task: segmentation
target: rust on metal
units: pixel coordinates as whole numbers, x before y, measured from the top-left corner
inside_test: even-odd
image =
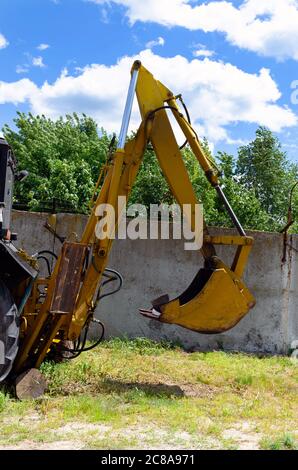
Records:
[[[81,283],[83,269],[86,257],[87,248],[87,244],[73,243],[66,242],[63,246],[61,261],[57,277],[52,301],[50,309],[50,313],[63,314],[71,314],[74,310]]]
[[[293,216],[293,195],[296,188],[298,188],[298,180],[292,187],[290,193],[289,199],[289,203],[287,219],[287,223],[285,227],[281,230],[280,231],[284,236],[284,242],[283,251],[282,264],[286,263],[287,257],[287,248],[289,247],[294,249],[294,251],[298,251],[292,246],[293,245],[288,243],[288,232],[290,228],[295,222],[295,220]]]
[[[50,233],[54,235],[54,238],[58,239],[61,243],[65,243],[64,242],[66,238],[67,237],[61,236],[55,231],[57,230],[53,228],[47,220],[44,225],[44,226]]]

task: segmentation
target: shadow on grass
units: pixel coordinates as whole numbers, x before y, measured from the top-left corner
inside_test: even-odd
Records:
[[[185,394],[181,387],[175,385],[171,385],[160,383],[151,383],[131,382],[127,382],[119,381],[112,379],[105,379],[100,385],[101,391],[105,393],[116,393],[120,394],[130,392],[143,392],[146,396],[155,397],[162,397],[166,398],[171,397],[178,397],[180,398],[185,396]]]
[[[221,390],[206,384],[199,383],[195,384],[183,384],[179,385],[175,384],[128,381],[119,380],[111,378],[103,378],[98,381],[93,381],[89,383],[73,383],[65,384],[57,389],[49,391],[54,396],[77,396],[83,393],[93,396],[100,394],[105,395],[127,395],[138,398],[143,397],[164,399],[171,398],[211,398]]]

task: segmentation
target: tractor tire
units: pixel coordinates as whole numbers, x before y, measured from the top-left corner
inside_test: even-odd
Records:
[[[0,383],[6,379],[11,371],[15,359],[18,352],[20,328],[20,323],[19,312],[9,291],[4,282],[0,280]]]

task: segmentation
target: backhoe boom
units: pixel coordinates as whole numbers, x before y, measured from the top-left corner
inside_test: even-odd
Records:
[[[90,215],[80,242],[76,243],[65,241],[50,278],[37,280],[23,311],[24,323],[18,355],[13,366],[13,374],[17,375],[28,368],[39,367],[46,356],[59,349],[65,341],[75,342],[77,346],[69,350],[74,355],[79,348],[78,342],[86,342],[82,338],[82,331],[87,331],[100,297],[100,287],[109,274],[121,283],[121,276],[116,272],[108,274],[107,264],[115,233],[118,228],[124,207],[119,207],[118,203],[120,196],[128,199],[139,170],[148,142],[152,145],[165,178],[174,197],[180,206],[189,205],[191,209],[188,222],[195,235],[195,240],[199,245],[199,235],[196,231],[196,206],[200,203],[192,185],[168,115],[172,113],[205,174],[223,202],[237,230],[239,235],[212,236],[204,223],[203,244],[200,249],[204,262],[203,268],[199,270],[190,286],[179,296],[172,300],[166,295],[154,301],[151,309],[139,311],[144,315],[166,323],[173,323],[201,333],[217,333],[226,331],[236,325],[255,303],[253,296],[243,282],[242,277],[253,242],[246,234],[228,202],[221,188],[218,172],[211,160],[205,155],[196,132],[178,105],[181,96],[176,96],[153,76],[140,62],[136,61],[132,68],[130,85],[117,150],[109,156],[97,186],[101,188],[98,195],[93,199]],[[97,232],[100,220],[99,209],[103,205],[112,205],[117,216],[108,224],[109,230],[107,237],[100,237]],[[136,135],[132,139],[126,140],[134,95],[136,94],[142,120]],[[233,245],[237,251],[230,267],[223,263],[216,254],[215,245]],[[45,290],[46,294],[42,303],[38,294],[41,284]]]

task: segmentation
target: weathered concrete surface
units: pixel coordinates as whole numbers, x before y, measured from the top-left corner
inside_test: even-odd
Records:
[[[127,336],[132,337],[145,336],[156,340],[165,339],[177,341],[188,349],[208,350],[219,349],[266,353],[288,353],[290,343],[298,337],[298,235],[289,238],[286,253],[286,261],[282,262],[284,251],[283,235],[278,234],[254,232],[255,243],[245,275],[245,280],[257,299],[257,306],[230,332],[218,335],[201,335],[172,325],[168,325],[144,318],[138,314],[138,307],[149,307],[151,300],[166,292],[172,297],[182,292],[188,285],[202,264],[201,256],[194,252],[184,251],[183,241],[173,240],[120,240],[114,243],[109,265],[121,272],[124,277],[124,285],[122,290],[114,296],[103,300],[97,311],[97,317],[103,320],[106,326],[108,336]],[[41,249],[59,249],[60,244],[57,240],[53,244],[53,236],[43,228],[47,216],[43,214],[32,214],[24,212],[13,212],[14,231],[19,233],[19,245],[32,254]],[[57,233],[75,238],[75,233],[79,237],[82,232],[86,217],[67,214],[58,214]],[[227,262],[231,262],[234,250],[230,248],[219,248],[219,255]],[[229,233],[229,230],[212,229],[213,233]]]

